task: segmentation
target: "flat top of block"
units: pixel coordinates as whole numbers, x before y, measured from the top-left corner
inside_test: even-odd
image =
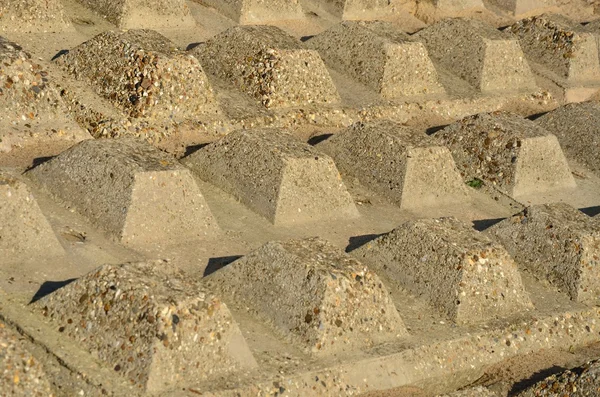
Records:
[[[344,131],[327,140],[333,143],[339,140],[352,139],[352,137],[362,136],[369,140],[376,140],[387,139],[392,140],[403,147],[417,147],[430,146],[433,144],[430,138],[420,130],[402,125],[398,123],[388,120],[365,123],[361,122],[354,124]]]
[[[479,136],[486,137],[490,135],[497,137],[501,136],[506,139],[515,138],[523,138],[550,135],[547,131],[535,123],[519,115],[506,112],[496,112],[492,113],[483,113],[467,117],[450,125],[436,134],[443,135],[447,139],[458,138],[460,133],[467,133],[468,136],[475,137]]]
[[[254,51],[258,51],[262,49],[279,49],[284,50],[303,49],[301,42],[278,27],[265,25],[248,25],[244,26],[236,26],[229,29],[207,41],[206,46],[223,44],[234,41],[238,45],[242,43],[246,46],[248,50]],[[198,46],[196,51],[202,51],[203,46]]]
[[[478,38],[493,40],[515,40],[512,36],[499,30],[488,24],[479,20],[468,18],[449,18],[440,21],[432,25],[421,30],[413,35],[414,38],[421,39],[427,42],[441,35],[445,38],[454,41],[461,40],[465,43]],[[438,43],[447,49],[448,42]]]
[[[390,22],[380,21],[356,21],[353,20],[349,21],[344,21],[331,28],[332,31],[343,31],[344,28],[351,32],[345,33],[350,35],[353,30],[362,30],[367,31],[381,38],[392,42],[399,43],[410,41],[413,41],[409,35],[401,31]]]
[[[575,32],[581,32],[585,30],[582,25],[568,18],[563,15],[551,13],[547,13],[540,15],[523,19],[508,27],[507,31],[515,33],[519,32],[523,26],[528,26],[534,24],[539,25],[543,25],[544,27],[562,32],[571,34]],[[573,36],[567,35],[568,38]],[[528,30],[523,33],[528,33]]]
[[[429,233],[434,234],[435,238],[447,243],[449,248],[466,250],[477,249],[485,249],[494,243],[484,234],[478,232],[469,225],[453,217],[445,217],[434,219],[422,219],[405,223],[395,230],[409,230],[419,229],[424,233]],[[394,234],[395,231],[390,232]]]
[[[552,204],[535,205],[527,208],[521,212],[491,227],[490,232],[501,229],[509,225],[515,224],[518,219],[521,225],[526,225],[530,218],[534,220],[540,221],[545,219],[548,224],[545,229],[557,227],[566,228],[574,232],[592,233],[600,233],[600,225],[595,222],[589,217],[577,209],[565,203],[550,203]],[[555,225],[553,221],[557,222]]]

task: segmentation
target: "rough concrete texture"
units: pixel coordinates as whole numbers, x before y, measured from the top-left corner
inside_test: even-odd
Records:
[[[125,32],[107,31],[76,47],[64,55],[57,58],[56,62],[77,79],[85,81],[93,85],[97,92],[132,117],[140,117],[163,120],[175,120],[195,119],[200,115],[215,114],[217,109],[212,89],[202,68],[197,59],[176,49],[173,43],[159,33],[149,30],[130,30]]]
[[[378,21],[369,22],[361,21],[347,21],[336,25],[323,33],[317,35],[306,42],[308,47],[317,50],[326,63],[331,67],[354,78],[387,98],[416,95],[433,94],[443,94],[446,90],[439,84],[437,72],[429,58],[427,51],[422,43],[411,40],[409,36],[401,32],[390,23]]]
[[[51,397],[56,395],[50,385],[50,381],[41,364],[29,351],[22,340],[22,336],[11,330],[2,322],[0,322],[0,388],[3,396],[16,396],[28,397],[38,396]]]
[[[193,0],[212,7],[213,7],[226,16],[241,24],[258,24],[271,21],[283,20],[304,19],[304,14],[302,8],[298,0]]]
[[[29,171],[27,175],[48,191],[85,216],[112,237],[126,244],[142,246],[213,237],[217,235],[219,229],[191,173],[173,158],[144,142],[128,138],[85,141]]]
[[[576,209],[564,203],[556,203],[529,207],[520,213],[499,223],[487,230],[490,236],[502,243],[511,254],[519,265],[546,279],[567,294],[574,300],[589,303],[597,302],[600,291],[599,267],[600,263],[600,225]]]
[[[390,121],[366,123],[358,123],[318,145],[318,149],[322,150],[331,156],[342,173],[358,179],[362,184],[387,198],[404,209],[414,209],[437,205],[467,203],[469,199],[468,190],[457,169],[450,152],[446,147],[434,145],[422,131],[403,126]]]
[[[432,3],[437,10],[453,15],[455,13],[460,12],[465,10],[476,9],[483,9],[484,7],[482,0],[426,0],[422,3]]]
[[[501,317],[513,316],[533,308],[528,294],[523,287],[517,266],[506,250],[485,235],[476,231],[466,224],[453,218],[411,220],[350,253],[379,274],[384,276],[396,287],[405,288],[414,294],[423,298],[451,320],[459,324],[478,323]]]
[[[516,397],[595,397],[600,395],[600,361],[597,360],[588,362],[582,366],[565,371],[559,374],[552,375],[530,387],[526,390],[516,395]]]
[[[500,112],[470,116],[452,124],[435,134],[439,143],[448,146],[461,173],[466,181],[479,179],[492,185],[504,193],[514,197],[532,193],[553,190],[574,188],[576,184],[558,141],[555,137],[533,122],[514,114]]]
[[[583,102],[585,103],[568,104],[557,109],[535,120],[541,126],[556,136],[563,150],[568,158],[573,159],[595,173],[600,175],[600,104],[597,102]]]
[[[600,65],[598,59],[598,48],[595,37],[590,33],[586,32],[581,25],[561,15],[551,14],[544,14],[539,16],[531,17],[520,21],[508,27],[505,32],[511,33],[517,36],[520,44],[529,62],[534,62],[543,66],[560,79],[570,84],[600,83]]]
[[[156,261],[117,265],[105,265],[89,273],[34,303],[34,309],[39,312],[64,335],[87,349],[108,367],[149,393],[184,386],[187,382],[205,380],[254,367],[256,363],[236,323],[223,302],[168,262]]]
[[[60,0],[0,0],[0,31],[5,32],[44,32],[71,31],[73,28],[68,18],[66,17],[63,6]]]
[[[272,26],[238,26],[229,29],[195,48],[191,51],[201,62],[206,71],[233,83],[236,87],[257,99],[267,108],[298,106],[314,103],[319,104],[336,103],[340,99],[335,86],[322,60],[317,51],[307,49],[296,39],[279,28]]]
[[[20,150],[44,141],[51,141],[52,145],[45,148],[39,148],[39,155],[52,155],[59,148],[63,149],[81,140],[90,138],[89,134],[82,130],[73,120],[66,116],[67,108],[62,101],[49,73],[25,51],[17,44],[0,37],[0,94],[0,154],[10,152],[15,149]]]
[[[323,0],[318,2],[318,5],[327,12],[341,19],[354,20],[365,19],[363,20],[378,19],[384,17],[388,17],[408,6],[412,2],[404,0]]]
[[[35,199],[25,184],[9,175],[0,172],[0,256],[2,264],[17,263],[29,259],[43,257],[47,258],[64,254],[64,250],[55,235],[53,230],[40,209]]]
[[[416,40],[421,41],[425,44],[431,58],[436,62],[484,93],[512,91],[532,91],[536,89],[535,79],[519,45],[518,41],[512,36],[502,32],[483,22],[474,19],[454,18],[440,21],[420,31],[413,36]]]
[[[354,218],[359,215],[352,199],[348,192],[332,159],[308,145],[297,140],[284,130],[270,129],[248,131],[240,130],[229,134],[220,140],[201,149],[184,159],[184,163],[202,179],[233,195],[245,205],[277,226],[290,225],[328,219],[341,219]]]
[[[367,348],[380,343],[407,336],[407,331],[385,287],[376,275],[356,260],[324,240],[317,238],[271,242],[209,276],[205,282],[225,299],[240,302],[260,319],[269,323],[278,333],[303,347],[306,351],[318,354],[331,354]]]
[[[76,0],[92,10],[113,24],[120,28],[129,29],[146,28],[191,27],[196,24],[187,5],[185,0]]]
[[[474,387],[458,391],[448,394],[440,395],[437,397],[499,397],[498,394],[484,387],[480,386]]]

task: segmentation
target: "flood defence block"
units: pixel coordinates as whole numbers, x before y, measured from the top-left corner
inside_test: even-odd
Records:
[[[299,141],[285,131],[276,129],[246,130],[235,131],[218,141],[204,147],[186,158],[183,162],[202,179],[216,186],[235,197],[252,210],[264,217],[277,226],[290,225],[329,219],[344,219],[358,217],[358,212],[350,196],[332,159],[309,145]]]
[[[409,2],[401,0],[320,0],[317,5],[332,15],[345,20],[353,20],[376,19],[389,16],[397,12],[401,7],[409,4]]]
[[[406,329],[395,308],[387,290],[376,275],[356,260],[320,238],[270,242],[260,248],[207,277],[204,281],[225,298],[239,301],[261,320],[265,321],[281,335],[300,345],[308,352],[323,355],[358,350],[407,335]]]
[[[194,0],[200,3],[214,8],[226,16],[241,24],[258,24],[270,21],[304,19],[304,13],[298,0],[200,0]]]
[[[487,232],[495,239],[502,243],[520,265],[555,285],[570,296],[573,300],[592,303],[597,302],[600,291],[600,225],[586,215],[564,203],[551,204],[528,207],[524,211],[493,226]]]
[[[365,186],[389,199],[394,203],[404,209],[414,209],[432,206],[465,203],[470,201],[468,190],[459,173],[449,150],[443,146],[435,146],[423,132],[388,121],[380,121],[371,123],[356,123],[343,132],[336,134],[316,147],[332,157],[342,173],[358,179]]]
[[[479,323],[501,317],[508,317],[533,308],[528,294],[524,289],[517,266],[506,250],[483,234],[476,231],[468,225],[453,218],[412,220],[351,252],[353,256],[376,272],[387,277],[392,284],[406,289],[425,300],[451,320],[459,324]]]
[[[144,142],[128,138],[85,141],[62,153],[58,156],[34,168],[26,174],[49,192],[86,217],[96,226],[118,241],[135,246],[165,244],[195,239],[215,237],[219,229],[191,173],[173,158]]]
[[[0,321],[0,358],[0,389],[5,396],[53,396],[54,391],[51,387],[51,381],[48,377],[41,363],[29,352],[27,347],[23,341],[23,336],[12,330],[4,323]]]
[[[600,175],[600,104],[596,102],[571,103],[560,107],[535,120],[540,126],[556,136],[563,150],[568,158],[573,159],[598,175]]]
[[[318,52],[303,47],[302,43],[279,28],[272,26],[238,26],[229,29],[193,49],[191,53],[199,59],[206,71],[222,78],[261,102],[266,108],[275,108],[316,104],[336,103],[340,100],[337,90]]]
[[[59,0],[0,0],[0,32],[14,32],[31,33],[72,31],[74,30],[65,12],[62,2]]]
[[[173,43],[159,33],[149,30],[131,30],[123,32],[106,31],[76,47],[64,55],[57,58],[56,62],[77,79],[83,80],[92,85],[98,94],[109,100],[113,104],[132,117],[156,118],[162,120],[175,120],[195,119],[200,115],[214,114],[217,110],[214,95],[203,69],[196,58],[176,49]]]
[[[557,77],[569,84],[600,83],[600,66],[598,58],[598,47],[594,35],[585,31],[580,24],[560,15],[550,14],[544,14],[539,16],[531,17],[520,21],[508,27],[505,31],[511,33],[516,36],[528,60],[540,64]]]
[[[484,93],[531,91],[537,89],[534,77],[516,38],[493,27],[481,21],[473,19],[454,18],[440,21],[416,33],[413,38],[424,43],[433,61],[469,83],[474,87]]]
[[[187,5],[185,0],[77,0],[77,1],[101,16],[118,27],[125,29],[148,28],[191,27],[196,24]]]
[[[54,150],[64,149],[82,140],[91,138],[89,134],[82,130],[71,117],[67,115],[68,110],[61,98],[50,73],[17,44],[0,36],[0,62],[2,66],[0,70],[0,106],[2,110],[0,114],[0,156],[16,149],[21,149],[36,146],[36,154],[41,156],[56,154]],[[52,142],[51,146],[44,147],[44,142]]]
[[[216,296],[185,275],[167,262],[155,261],[151,262],[102,266],[35,302],[33,306],[62,336],[70,339],[87,350],[106,366],[148,393],[154,393],[176,387],[180,387],[186,383],[212,379],[257,366],[255,361],[236,323],[226,305]]]
[[[29,259],[42,257],[47,258],[64,254],[64,251],[54,232],[25,183],[0,172],[0,256],[2,264],[15,263]]]
[[[495,187],[504,193],[514,197],[539,192],[561,189],[568,189],[576,187],[575,181],[556,137],[533,122],[515,114],[499,112],[498,113],[480,114],[467,117],[439,131],[435,136],[439,143],[447,146],[451,151],[459,170],[467,182],[478,178]]]
[[[389,23],[377,21],[370,22],[360,21],[347,21],[336,25],[328,30],[315,36],[306,42],[307,46],[317,50],[326,63],[331,67],[354,78],[387,98],[403,96],[434,94],[442,94],[446,92],[439,83],[437,72],[433,65],[423,44],[415,41]]]

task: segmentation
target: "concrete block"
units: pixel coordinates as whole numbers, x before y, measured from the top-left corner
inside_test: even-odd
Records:
[[[563,16],[552,14],[544,14],[539,16],[531,17],[520,21],[508,27],[505,31],[516,36],[528,60],[540,64],[558,79],[570,85],[579,84],[600,83],[600,64],[598,58],[598,45],[593,34],[586,32],[581,25]]]
[[[0,389],[5,396],[53,396],[55,392],[51,386],[51,381],[40,362],[32,355],[23,341],[23,337],[19,334],[11,329],[4,323],[0,321],[0,357],[3,357],[0,361]]]
[[[180,242],[188,240],[208,238],[218,235],[219,229],[191,173],[171,156],[156,149],[145,142],[125,138],[121,139],[91,140],[85,141],[27,172],[28,176],[52,194],[88,218],[96,226],[118,241],[135,247]]]
[[[229,29],[193,49],[191,53],[199,59],[206,71],[222,78],[261,102],[266,108],[276,108],[317,104],[337,103],[340,99],[337,90],[318,52],[304,47],[301,42],[275,26],[238,26]]]
[[[452,218],[412,220],[350,253],[379,274],[384,275],[394,285],[406,289],[425,300],[449,319],[459,324],[472,324],[515,315],[533,308],[528,294],[523,287],[520,274],[515,263],[506,250],[483,234],[476,231],[468,225]]]
[[[358,179],[362,184],[392,201],[404,209],[416,209],[431,206],[464,203],[470,201],[468,190],[457,169],[451,153],[445,146],[435,146],[423,132],[399,125],[390,121],[381,121],[366,124],[358,123],[335,135],[317,146],[332,157],[342,173]]]
[[[568,158],[573,159],[598,175],[600,175],[600,104],[596,102],[585,102],[583,103],[568,104],[552,111],[535,120],[540,126],[556,136],[563,150]]]
[[[450,149],[460,172],[467,181],[478,178],[513,197],[517,197],[537,192],[562,189],[569,189],[577,187],[557,138],[533,122],[514,114],[500,112],[470,116],[456,122],[436,133],[435,138]]]
[[[39,33],[44,32],[57,32],[74,31],[74,29],[65,13],[63,5],[60,0],[0,0],[0,31],[5,32]]]
[[[80,0],[76,0],[118,27],[125,29],[135,29],[146,28],[150,29],[175,27],[180,28],[195,26],[195,22],[187,5],[185,0]]]
[[[15,263],[36,258],[48,258],[63,255],[64,250],[47,220],[27,186],[22,181],[18,180],[7,174],[0,173],[0,256],[2,264]]]
[[[439,84],[437,72],[433,65],[423,44],[410,39],[410,36],[399,31],[390,23],[380,22],[348,21],[336,25],[328,30],[315,36],[306,42],[308,47],[317,50],[326,63],[331,67],[354,78],[387,98],[403,96],[434,94],[444,94],[446,90]]]
[[[92,85],[98,93],[130,116],[152,119],[179,121],[189,119],[197,119],[198,115],[215,114],[218,110],[212,89],[200,64],[196,58],[180,51],[165,37],[151,30],[131,30],[124,32],[104,32],[74,48],[66,54],[57,58],[56,62],[77,79],[82,80]]]
[[[319,238],[280,242],[269,242],[260,248],[207,277],[204,281],[225,298],[242,302],[258,318],[265,321],[281,335],[299,345],[308,352],[321,355],[329,355],[362,349],[407,335],[407,331],[390,298],[389,293],[377,276],[358,261]]]
[[[412,5],[410,1],[398,0],[321,0],[317,3],[320,7],[332,15],[345,20],[375,20],[384,18],[399,12],[404,8],[408,9]]]
[[[413,38],[424,43],[434,63],[450,71],[484,93],[532,91],[536,88],[535,79],[519,45],[518,41],[510,35],[499,31],[486,23],[473,19],[455,18],[440,21],[416,33]]]
[[[593,303],[598,301],[600,290],[600,225],[576,209],[564,203],[556,203],[529,207],[520,213],[499,223],[487,230],[490,236],[502,243],[515,259],[518,264],[555,285],[576,301]]]
[[[149,394],[182,387],[189,383],[212,379],[255,367],[256,363],[237,325],[227,307],[219,298],[192,280],[166,261],[149,262],[115,265],[105,265],[35,302],[32,306],[66,338],[84,347],[102,363]]]
[[[242,130],[230,133],[224,138],[201,149],[184,159],[184,163],[202,179],[233,195],[245,205],[277,226],[298,224],[323,220],[355,218],[359,215],[352,199],[348,192],[332,159],[308,145],[297,140],[285,131],[274,129]]]
[[[195,0],[216,9],[226,16],[241,24],[258,24],[270,21],[304,19],[304,14],[302,8],[298,0],[200,0]]]

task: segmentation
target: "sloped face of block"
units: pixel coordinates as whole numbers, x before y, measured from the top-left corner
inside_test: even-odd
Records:
[[[56,60],[64,69],[78,79],[85,80],[92,84],[99,94],[106,98],[130,116],[166,120],[181,120],[196,117],[200,114],[212,114],[217,112],[217,107],[211,87],[198,60],[193,57],[177,51],[172,43],[158,33],[147,30],[132,30],[125,32],[105,32],[82,44]]]
[[[600,290],[599,263],[600,253],[600,225],[579,211],[563,203],[558,203],[530,207],[520,213],[497,224],[489,229],[489,234],[503,244],[520,265],[529,269],[539,276],[547,279],[569,295],[574,300],[585,302],[597,302]]]
[[[33,306],[64,335],[87,349],[109,368],[113,368],[121,376],[151,393],[181,386],[186,381],[206,380],[256,366],[254,359],[226,305],[217,297],[205,290],[167,262],[154,262],[103,266],[36,302]]]
[[[22,336],[11,330],[4,323],[0,322],[0,356],[2,359],[0,362],[0,389],[6,396],[53,396],[53,391],[50,385],[50,381],[41,364],[27,349],[21,340]]]
[[[77,0],[82,4],[99,14],[118,27],[126,29],[148,28],[186,27],[194,26],[195,22],[187,5],[184,0]]]
[[[276,225],[289,225],[327,219],[358,217],[358,212],[351,197],[347,191],[332,159],[308,145],[298,141],[284,131],[268,129],[264,130],[240,131],[231,133],[219,141],[201,149],[183,161],[201,178],[213,184],[236,197],[244,204]]]
[[[598,59],[598,50],[595,38],[590,33],[586,33],[581,25],[562,16],[548,14],[544,15],[528,18],[518,22],[506,29],[507,32],[512,33],[518,37],[520,44],[529,60],[541,64],[561,78],[570,83],[600,82],[600,65]]]
[[[524,119],[517,115],[506,113],[494,113],[471,116],[453,124],[436,134],[436,140],[450,149],[460,172],[467,181],[477,178],[493,185],[508,195],[520,195],[556,189],[572,188],[576,186],[567,162],[555,137],[531,121]]]
[[[357,123],[341,133],[335,135],[318,146],[333,157],[341,171],[359,179],[366,186],[392,200],[395,204],[407,209],[421,208],[425,206],[464,202],[469,200],[467,189],[456,168],[450,152],[446,148],[433,145],[421,132],[387,121],[368,124]]]
[[[313,103],[318,104],[335,103],[339,101],[339,95],[320,56],[316,51],[303,48],[300,42],[280,29],[272,26],[238,26],[228,30],[192,50],[193,54],[199,59],[207,71],[229,81],[246,93],[259,100],[266,107],[274,108],[305,105]]]
[[[441,93],[445,91],[438,82],[437,73],[422,43],[412,42],[409,36],[393,28],[391,24],[380,22],[344,22],[306,41],[309,47],[317,50],[326,63],[366,85],[388,98],[393,97]]]
[[[64,254],[64,250],[58,241],[52,229],[26,185],[22,182],[0,173],[0,255],[3,263],[16,263],[22,260],[41,256],[46,257],[58,256]]]
[[[559,108],[535,120],[541,126],[556,136],[563,150],[568,158],[576,159],[580,163],[593,172],[600,175],[600,105],[596,102],[583,102],[585,103],[569,104]]]
[[[529,297],[522,284],[520,275],[514,262],[504,248],[494,243],[487,237],[453,218],[440,218],[409,222],[350,253],[377,272],[385,273],[392,283],[408,289],[426,300],[450,319],[460,324],[476,323],[499,317],[507,317],[532,308]]]
[[[499,8],[500,8],[509,12],[513,15],[518,16],[522,14],[536,10],[541,10],[550,6],[543,0],[487,0],[492,4]]]
[[[398,2],[386,0],[322,0],[321,4],[327,11],[333,15],[343,19],[371,19],[373,18],[387,16],[394,11],[393,5]]]
[[[61,99],[58,91],[55,87],[48,72],[40,65],[33,60],[30,54],[26,52],[17,44],[0,37],[0,87],[2,91],[0,98],[0,106],[3,110],[0,114],[0,152],[10,152],[13,148],[26,146],[32,131],[36,131],[40,137],[57,140],[70,140],[71,144],[78,141],[89,138],[89,135],[80,129],[75,122],[66,116],[67,109]]]
[[[536,88],[534,77],[516,39],[509,35],[499,31],[483,22],[471,19],[454,18],[441,21],[413,35],[418,40],[424,42],[432,59],[482,92],[507,91],[528,91]]]
[[[63,6],[60,0],[0,0],[0,31],[9,32],[43,32],[70,31],[74,29],[65,14]]]
[[[314,238],[281,242],[270,242],[250,254],[207,277],[205,282],[224,296],[241,303],[260,319],[266,321],[283,336],[301,345],[305,350],[317,354],[330,354],[370,347],[375,344],[407,335],[405,327],[379,278],[360,263],[323,240]]]
[[[183,240],[218,235],[218,228],[207,205],[190,172],[170,157],[144,142],[128,139],[86,141],[28,172],[30,177],[60,199],[68,203],[88,218],[97,226],[119,241],[137,246],[158,243],[168,243]]]
[[[228,17],[241,24],[258,24],[270,21],[300,19],[304,18],[303,12],[299,2],[295,0],[204,0],[203,3],[215,8]]]
[[[436,8],[440,11],[451,13],[477,8],[484,8],[483,0],[432,0]]]

